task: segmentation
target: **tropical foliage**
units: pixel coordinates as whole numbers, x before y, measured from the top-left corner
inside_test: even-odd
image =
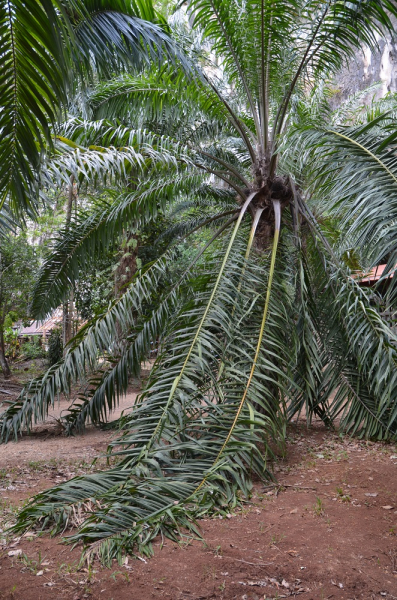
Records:
[[[5,351],[5,343],[6,335],[11,329],[13,322],[20,320],[25,320],[29,318],[30,303],[35,279],[38,269],[38,256],[33,246],[29,244],[25,233],[20,231],[19,235],[4,235],[0,241],[0,364],[4,377],[8,378],[11,374]]]
[[[287,420],[303,411],[309,421],[315,416],[350,433],[384,439],[397,436],[397,338],[384,313],[395,311],[394,283],[368,291],[360,287],[351,267],[370,268],[386,256],[385,280],[396,264],[395,209],[397,178],[393,108],[384,115],[359,109],[359,123],[351,124],[351,109],[332,114],[328,106],[325,82],[363,43],[371,47],[392,27],[389,17],[397,12],[393,3],[379,0],[328,1],[191,0],[185,3],[189,19],[176,21],[174,34],[191,62],[190,76],[165,60],[160,69],[157,62],[138,73],[126,71],[95,83],[87,92],[81,107],[72,106],[70,117],[57,127],[53,151],[44,155],[41,173],[42,190],[52,185],[68,185],[72,175],[83,190],[96,190],[89,209],[78,211],[72,226],[60,231],[38,277],[33,305],[35,316],[40,319],[65,300],[88,258],[103,255],[126,230],[133,233],[166,213],[174,223],[163,235],[170,241],[165,252],[138,271],[124,293],[85,326],[71,342],[63,360],[25,388],[20,397],[2,415],[2,436],[5,441],[44,416],[59,392],[69,393],[73,382],[90,376],[88,390],[71,408],[65,419],[70,432],[81,430],[87,420],[100,424],[127,388],[130,375],[137,375],[153,341],[159,341],[160,352],[137,404],[119,421],[120,435],[109,447],[116,464],[107,471],[75,479],[37,495],[19,514],[16,532],[39,525],[55,532],[78,525],[71,542],[83,541],[89,553],[107,562],[128,552],[152,553],[151,540],[160,533],[176,540],[182,527],[195,533],[194,520],[209,511],[226,511],[250,491],[252,476],[271,477],[267,464],[275,445],[283,446]],[[181,236],[188,237],[199,228],[206,228],[207,237],[175,282],[166,286]],[[160,281],[165,292],[157,294]]]
[[[36,214],[39,202],[39,173],[43,155],[53,142],[53,127],[65,113],[70,97],[83,97],[90,82],[101,74],[110,75],[127,67],[140,69],[146,61],[179,56],[176,46],[169,38],[165,21],[154,9],[150,0],[29,0],[25,3],[18,0],[1,0],[0,5],[0,44],[2,60],[2,75],[0,81],[0,95],[2,102],[0,117],[0,207],[7,203],[19,217]]]

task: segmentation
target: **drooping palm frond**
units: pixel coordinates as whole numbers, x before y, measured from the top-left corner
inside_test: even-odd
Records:
[[[335,385],[333,381],[329,382],[329,373],[327,369],[330,359],[327,353],[327,345],[328,339],[322,337],[324,331],[320,331],[319,314],[317,300],[310,275],[310,267],[301,248],[297,250],[295,260],[297,265],[296,282],[296,338],[297,344],[296,351],[292,356],[294,386],[291,392],[288,409],[290,418],[298,416],[303,412],[306,416],[307,422],[311,422],[313,416],[318,416],[329,426],[332,422],[328,413],[328,402]],[[331,375],[335,374],[333,368],[331,368]]]
[[[301,324],[297,338],[299,345],[296,375],[297,391],[290,407],[291,416],[304,407],[309,418],[315,413],[329,424],[339,421],[339,427],[351,433],[381,439],[397,436],[397,416],[394,399],[397,393],[397,337],[382,318],[374,302],[376,293],[362,290],[349,270],[316,236],[315,249],[310,254],[310,270],[302,260],[302,271],[299,293],[301,300],[301,309],[310,312],[299,316]]]
[[[160,211],[165,209],[171,195],[192,193],[196,190],[205,197],[215,199],[220,198],[219,215],[230,214],[237,208],[235,197],[208,186],[202,187],[202,175],[183,173],[183,172],[141,181],[136,190],[117,193],[111,190],[107,191],[107,199],[95,201],[91,209],[78,211],[73,219],[73,227],[61,230],[56,238],[38,274],[32,300],[31,313],[38,319],[44,318],[66,298],[70,288],[76,281],[88,258],[92,260],[99,256],[115,243],[125,229],[127,223],[131,223],[130,230],[136,230],[157,217]],[[198,226],[216,221],[212,212],[191,226],[178,224],[186,235]],[[226,196],[230,202],[224,205],[222,200]]]
[[[73,340],[62,362],[50,368],[45,375],[34,380],[23,389],[18,399],[1,413],[1,437],[5,440],[25,429],[29,430],[31,423],[44,420],[50,406],[54,404],[60,393],[68,394],[74,382],[86,379],[87,375],[95,373],[106,358],[110,358],[115,345],[130,333],[142,302],[149,301],[159,279],[163,275],[167,260],[166,256],[159,259],[143,273],[138,273],[126,293],[119,299],[113,302],[105,312],[82,328]],[[139,374],[141,361],[145,358],[156,333],[162,318],[161,312],[152,322],[156,331],[151,331],[148,326],[136,340],[135,353],[130,368],[131,373]],[[164,311],[168,305],[163,305]]]
[[[187,82],[185,77],[179,72],[168,72],[163,69],[159,71],[149,72],[142,76],[135,76],[128,74],[103,82],[96,86],[89,96],[88,103],[95,119],[129,118],[138,114],[146,121],[167,117],[168,110],[171,118],[188,117],[189,110],[197,113],[199,109],[197,101],[201,98],[200,93],[199,81]],[[207,110],[216,110],[207,103]]]
[[[0,93],[2,105],[0,113],[0,206],[8,200],[11,209],[17,214],[32,209],[33,198],[37,192],[37,177],[42,152],[51,140],[51,125],[58,121],[60,108],[59,99],[64,99],[66,95],[66,58],[63,43],[68,34],[66,26],[62,19],[63,9],[61,3],[50,0],[21,2],[6,1],[0,2],[0,43],[2,59],[2,74],[0,82]]]
[[[163,61],[175,60],[188,72],[189,66],[174,42],[169,37],[165,23],[154,11],[151,0],[130,1],[126,0],[91,0],[87,3],[79,0],[68,1],[46,0],[23,2],[8,0],[0,3],[0,42],[3,72],[0,83],[0,95],[2,99],[2,109],[0,115],[0,207],[7,200],[11,210],[20,216],[27,212],[34,215],[37,205],[38,178],[43,156],[52,146],[52,130],[63,115],[68,103],[68,95],[76,83],[90,71],[104,70],[113,75],[122,68],[154,60],[159,64]]]
[[[331,416],[334,420],[340,417],[341,427],[350,433],[377,439],[391,439],[397,436],[397,414],[395,404],[397,389],[396,367],[397,363],[397,338],[394,332],[390,329],[374,307],[370,305],[370,300],[358,286],[352,279],[339,282],[340,290],[336,299],[340,313],[343,344],[349,343],[350,364],[345,365],[341,375],[341,384],[336,394],[331,407]]]
[[[91,0],[82,2],[78,0],[69,0],[66,4],[66,8],[76,42],[74,46],[72,56],[78,71],[84,66],[83,75],[98,74],[102,76],[111,76],[127,68],[137,70],[152,63],[159,65],[166,61],[176,62],[188,72],[191,68],[186,58],[170,35],[170,31],[165,19],[155,9],[152,0]]]
[[[172,168],[177,170],[179,165],[183,166],[188,165],[193,166],[193,162],[189,155],[189,150],[174,141],[164,137],[158,138],[144,131],[129,132],[130,144],[120,147],[111,145],[107,147],[93,146],[86,148],[79,147],[64,138],[60,139],[58,146],[60,151],[53,155],[46,163],[42,178],[42,186],[49,186],[67,184],[71,174],[77,180],[87,185],[106,184],[110,185],[117,182],[126,184],[130,181],[133,172],[143,172],[150,167],[154,167],[154,172]]]
[[[17,528],[39,521],[46,525],[51,521],[59,531],[72,522],[72,512],[90,501],[95,511],[87,517],[79,532],[71,541],[83,540],[91,554],[97,554],[105,563],[135,550],[150,553],[152,539],[160,532],[174,538],[177,527],[191,527],[190,520],[211,509],[226,507],[237,502],[237,490],[249,494],[248,468],[262,478],[271,476],[266,469],[265,457],[270,451],[269,438],[278,440],[283,434],[283,420],[280,413],[279,395],[285,387],[288,342],[280,340],[279,332],[288,317],[285,310],[290,300],[279,278],[281,265],[275,265],[273,258],[275,296],[263,289],[263,266],[244,257],[245,249],[234,233],[234,243],[223,250],[223,257],[213,256],[189,287],[196,291],[167,325],[160,355],[141,398],[123,424],[123,433],[114,452],[120,461],[116,467],[105,473],[77,479],[37,497],[35,503],[25,509]],[[266,449],[265,454],[259,450],[259,440]]]
[[[353,244],[362,257],[365,266],[370,269],[382,262],[387,262],[387,267],[382,278],[386,279],[393,273],[397,263],[396,228],[397,161],[394,147],[395,133],[389,133],[395,122],[389,113],[357,127],[352,127],[307,131],[304,136],[307,154],[312,153],[307,161],[315,192],[327,198],[327,206],[338,219],[338,226],[344,237],[339,241],[343,246],[343,239],[348,240],[348,244]],[[395,282],[391,281],[392,288]]]

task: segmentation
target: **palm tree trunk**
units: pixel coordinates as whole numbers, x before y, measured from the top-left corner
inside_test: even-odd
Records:
[[[134,234],[127,234],[127,248],[121,257],[115,273],[114,286],[114,293],[116,298],[120,297],[124,294],[126,287],[131,281],[137,270],[137,261],[139,238]],[[136,241],[132,244],[130,243],[134,240]]]
[[[11,376],[11,373],[5,353],[5,350],[4,333],[2,325],[0,328],[0,365],[3,372],[4,378],[7,379]]]
[[[72,329],[73,307],[73,290],[72,290],[68,301],[63,304],[63,347],[65,348],[67,344],[72,337]],[[66,210],[65,223],[67,228],[69,227],[71,219],[73,205],[73,201],[75,196],[74,191],[74,177],[75,176],[71,175],[67,202],[66,206]]]

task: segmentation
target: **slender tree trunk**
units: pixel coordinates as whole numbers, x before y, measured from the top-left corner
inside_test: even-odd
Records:
[[[125,287],[129,284],[136,272],[137,268],[137,261],[139,238],[134,234],[129,234],[127,237],[127,243],[125,251],[121,257],[115,273],[115,297],[118,298],[122,296],[125,290]]]
[[[6,357],[5,352],[4,333],[2,325],[0,328],[0,365],[3,372],[4,378],[7,379],[11,376],[11,372]]]
[[[63,346],[65,347],[66,345],[73,336],[73,323],[74,301],[74,295],[72,290],[69,297],[68,301],[64,303],[63,308]]]
[[[68,301],[63,304],[63,344],[64,348],[72,337],[73,309],[73,290],[72,290]],[[69,227],[71,220],[72,211],[73,205],[73,200],[75,199],[74,188],[74,177],[75,176],[71,175],[67,202],[66,207],[65,224],[67,229]]]
[[[137,269],[137,260],[139,241],[138,235],[123,231],[126,238],[125,251],[123,252],[123,244],[120,249],[123,253],[120,259],[119,263],[115,272],[114,287],[114,292],[116,299],[122,296],[125,290],[125,286],[129,284]],[[136,172],[132,169],[128,186],[128,190],[135,191],[137,187]]]
[[[138,238],[133,234],[129,234],[127,237],[127,245],[126,250],[122,255],[116,270],[115,269],[114,286],[114,292],[115,298],[120,298],[125,292],[126,287],[130,282],[136,272],[137,268]],[[120,350],[122,345],[123,333],[122,328],[118,320],[116,323],[116,328],[118,343],[116,346]],[[133,238],[135,243],[129,244]]]

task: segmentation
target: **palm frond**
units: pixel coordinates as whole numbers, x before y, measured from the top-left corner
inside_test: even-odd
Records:
[[[140,399],[124,422],[122,437],[115,442],[113,454],[121,461],[108,472],[74,480],[41,494],[21,513],[16,530],[39,523],[46,528],[51,522],[58,531],[73,523],[73,512],[91,506],[93,511],[70,541],[84,541],[90,555],[97,554],[105,563],[137,549],[148,554],[152,553],[151,541],[159,532],[174,539],[180,526],[192,531],[194,519],[210,510],[226,510],[237,501],[237,490],[249,495],[250,483],[249,470],[261,477],[270,477],[265,460],[270,451],[269,437],[279,440],[283,433],[282,420],[279,416],[279,396],[285,385],[285,369],[289,344],[281,343],[279,333],[285,318],[285,288],[278,283],[279,267],[276,263],[273,285],[278,298],[271,296],[263,352],[258,352],[264,300],[263,277],[268,272],[269,256],[262,266],[244,258],[245,246],[236,233],[232,247],[228,239],[222,260],[215,255],[191,283],[194,293],[168,323],[161,353]],[[255,375],[250,371],[254,355],[257,360]],[[259,440],[267,448],[264,455],[259,450]],[[244,393],[247,401],[241,403]]]
[[[47,151],[52,149],[52,133],[67,105],[68,95],[74,84],[74,78],[85,78],[89,72],[101,70],[113,74],[131,63],[141,66],[142,62],[177,61],[188,73],[190,65],[171,37],[165,23],[154,11],[151,0],[135,2],[96,0],[63,2],[56,0],[29,1],[24,3],[8,0],[0,3],[0,43],[2,50],[3,74],[0,83],[2,106],[0,117],[1,142],[0,147],[0,207],[7,200],[12,211],[20,216],[27,212],[34,215],[37,208],[37,195],[42,158]],[[149,17],[152,21],[143,20]]]
[[[160,66],[166,62],[176,63],[188,73],[192,70],[189,62],[175,41],[170,36],[170,31],[165,19],[155,10],[151,0],[128,1],[122,0],[69,0],[70,19],[76,41],[73,57],[78,71],[84,65],[83,75],[98,74],[103,77],[111,76],[128,68],[139,70],[154,63]]]
[[[308,345],[306,334],[301,337],[299,360],[298,371],[304,383],[301,387],[305,392],[300,401],[293,401],[290,410],[293,415],[305,404],[308,416],[314,413],[330,423],[340,420],[340,427],[351,433],[380,439],[394,437],[397,432],[397,425],[394,399],[397,392],[397,338],[373,305],[374,293],[363,290],[346,267],[323,244],[321,240],[315,239],[315,246],[311,255],[310,277],[307,271],[304,277],[314,299],[301,303],[310,308],[315,318],[304,315],[305,327],[310,329]],[[304,368],[310,363],[314,368]],[[306,290],[301,286],[300,290],[303,294]]]
[[[50,368],[44,376],[33,380],[22,391],[18,399],[10,404],[0,415],[2,440],[7,441],[11,435],[17,436],[21,430],[30,428],[31,423],[44,420],[50,406],[54,404],[60,393],[69,394],[72,384],[79,380],[84,381],[89,373],[96,373],[105,359],[111,357],[111,352],[130,332],[142,302],[151,300],[151,296],[166,267],[168,255],[166,254],[142,273],[138,273],[125,294],[119,299],[113,302],[105,312],[83,327],[72,341],[62,362]],[[149,326],[137,340],[133,365],[130,364],[131,373],[139,374],[141,361],[146,357],[152,339]],[[159,321],[153,320],[154,326],[158,325],[161,319],[158,314]],[[172,256],[173,249],[167,253]]]
[[[87,259],[94,259],[114,244],[125,228],[125,223],[131,223],[131,229],[138,229],[157,217],[160,211],[165,209],[171,193],[192,192],[202,186],[202,176],[182,174],[174,174],[168,176],[144,179],[135,191],[129,191],[118,194],[111,190],[107,191],[107,199],[95,201],[93,207],[89,211],[81,210],[75,215],[72,228],[67,228],[60,231],[38,274],[32,300],[32,314],[38,319],[44,318],[66,298],[70,288],[78,278],[80,269],[84,269]]]
[[[9,0],[0,2],[0,42],[2,57],[2,75],[0,81],[0,93],[2,105],[0,113],[0,207],[7,201],[13,213],[22,214],[26,211],[35,210],[35,198],[37,194],[38,174],[43,151],[51,141],[51,125],[55,124],[60,114],[60,101],[65,100],[67,87],[66,82],[67,63],[64,44],[67,43],[67,28],[62,18],[64,14],[62,3],[49,0],[21,2]]]
[[[312,178],[314,193],[328,197],[328,208],[339,220],[338,226],[349,245],[353,244],[362,257],[366,267],[372,268],[382,262],[387,262],[384,278],[388,278],[394,271],[397,260],[397,251],[395,229],[396,225],[397,161],[394,150],[394,133],[390,133],[389,126],[395,123],[389,114],[383,114],[370,122],[358,127],[349,127],[308,132],[305,136],[307,152],[312,152],[310,177]]]

